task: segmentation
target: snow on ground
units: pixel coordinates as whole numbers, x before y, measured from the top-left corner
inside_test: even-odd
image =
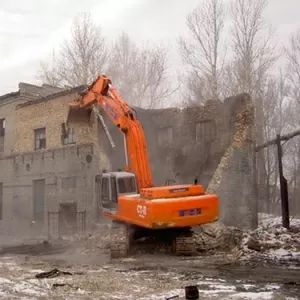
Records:
[[[270,260],[281,262],[283,261],[288,262],[294,262],[294,267],[300,267],[300,219],[296,218],[290,220],[290,231],[282,227],[282,221],[281,217],[265,214],[260,214],[258,229],[244,233],[242,244],[242,260],[246,260],[257,257],[270,261]]]
[[[35,274],[45,271],[49,271],[49,266],[44,266],[45,270],[38,269],[25,262],[18,262],[12,257],[0,258],[0,299],[21,299],[25,300],[46,299],[113,299],[132,300],[136,299],[143,300],[164,300],[169,297],[178,296],[177,300],[184,299],[184,287],[188,285],[197,285],[200,293],[200,299],[259,299],[263,300],[272,299],[276,299],[280,293],[280,286],[275,284],[250,284],[239,280],[228,282],[222,279],[210,278],[202,275],[194,276],[188,278],[186,274],[182,274],[178,272],[168,272],[152,270],[134,271],[130,271],[111,265],[87,270],[87,267],[82,269],[73,267],[67,270],[65,270],[74,274],[48,279],[36,279]],[[65,285],[54,287],[58,284]]]
[[[100,267],[92,267],[91,265],[79,266],[72,264],[64,269],[62,266],[62,271],[67,271],[74,274],[48,279],[36,279],[35,274],[48,271],[54,268],[45,262],[38,262],[38,256],[31,261],[22,260],[19,256],[2,257],[0,259],[0,299],[21,299],[25,300],[46,299],[67,299],[74,300],[79,299],[152,300],[164,300],[174,296],[178,296],[177,300],[184,299],[184,287],[188,285],[197,285],[200,293],[200,299],[231,299],[235,300],[250,299],[260,300],[277,299],[295,300],[299,298],[283,296],[284,290],[283,286],[276,284],[259,283],[242,281],[240,277],[233,279],[221,279],[217,276],[208,275],[199,269],[199,274],[191,276],[185,273],[158,269],[144,269],[139,271],[127,269],[125,264],[117,266],[113,264]],[[286,230],[281,225],[281,218],[269,215],[261,215],[258,229],[244,233],[242,244],[242,253],[240,259],[247,264],[253,259],[257,261],[261,260],[266,261],[280,262],[294,268],[300,268],[300,219],[291,219],[291,231]],[[99,248],[97,240],[91,238],[83,242],[92,249]]]
[[[282,223],[282,219],[281,216],[277,216],[269,214],[261,213],[259,215],[259,225],[265,228],[280,227],[281,227]],[[291,227],[295,227],[300,228],[300,219],[298,218],[290,218],[290,223]]]

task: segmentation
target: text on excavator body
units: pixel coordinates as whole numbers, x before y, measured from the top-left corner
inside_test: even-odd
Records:
[[[201,212],[201,208],[193,208],[195,209],[179,210],[178,213],[180,217],[188,216],[199,215],[200,215],[202,211]]]

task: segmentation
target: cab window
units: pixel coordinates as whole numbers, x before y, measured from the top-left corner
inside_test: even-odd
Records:
[[[136,193],[136,185],[135,178],[133,177],[125,177],[121,178],[118,178],[118,187],[119,193],[123,194],[130,193]]]

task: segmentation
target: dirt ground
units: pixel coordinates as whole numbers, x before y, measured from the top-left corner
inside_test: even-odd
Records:
[[[169,299],[173,296],[179,296],[173,299],[184,299],[184,287],[188,285],[197,285],[200,292],[200,299],[300,299],[300,268],[282,263],[276,264],[272,262],[263,263],[255,260],[241,261],[237,259],[234,251],[222,253],[210,252],[198,256],[186,258],[170,256],[163,253],[149,254],[137,254],[122,260],[114,260],[110,261],[104,241],[107,237],[101,236],[102,243],[97,243],[95,238],[82,239],[71,241],[63,241],[52,243],[29,243],[11,246],[6,245],[0,248],[0,299],[120,299],[124,300],[135,299],[149,300],[153,299]],[[53,278],[37,279],[36,274],[54,269],[71,273]]]

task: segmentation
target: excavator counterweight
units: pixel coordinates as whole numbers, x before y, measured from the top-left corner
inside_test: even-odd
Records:
[[[118,257],[126,255],[129,251],[135,236],[141,233],[162,236],[171,243],[173,252],[177,254],[191,255],[194,251],[193,238],[190,227],[217,221],[219,214],[219,200],[217,195],[207,195],[203,186],[197,184],[173,185],[154,187],[148,156],[146,140],[142,126],[135,112],[121,97],[111,84],[111,80],[104,75],[98,77],[84,92],[79,94],[79,98],[70,103],[69,111],[66,124],[88,124],[92,109],[101,122],[112,146],[115,146],[110,136],[107,128],[103,123],[102,112],[106,114],[120,131],[124,138],[125,163],[124,171],[103,173],[96,178],[100,178],[101,210],[104,216],[112,219],[111,234],[111,257]]]

